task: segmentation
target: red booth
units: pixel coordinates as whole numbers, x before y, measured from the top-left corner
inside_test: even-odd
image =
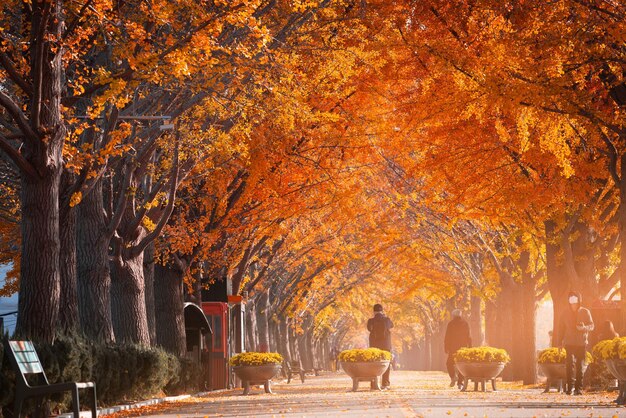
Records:
[[[228,365],[229,353],[229,308],[228,303],[222,302],[202,302],[202,309],[213,331],[211,345],[211,347],[207,347],[209,352],[211,376],[211,389],[223,389],[229,387],[229,369]]]
[[[232,285],[230,280],[227,278],[209,283],[202,291],[202,309],[213,331],[211,343],[207,353],[210,359],[211,371],[211,389],[231,388],[239,385],[228,363],[231,356],[245,351],[245,302],[241,296],[232,295]]]

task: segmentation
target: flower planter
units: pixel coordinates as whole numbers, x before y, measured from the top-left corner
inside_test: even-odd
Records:
[[[265,364],[263,365],[245,365],[233,367],[233,370],[238,378],[242,380],[244,390],[243,395],[248,395],[250,392],[250,386],[256,384],[263,384],[266,393],[272,393],[271,388],[271,379],[279,373],[281,369],[281,364]]]
[[[562,391],[564,387],[563,383],[566,379],[566,367],[565,363],[538,363],[542,373],[547,377],[546,386],[544,393],[548,393],[553,384],[557,386],[558,392]],[[583,374],[584,374],[588,366],[584,361],[582,366],[583,370]]]
[[[621,380],[626,380],[626,359],[605,359],[605,363],[609,371],[616,379]]]
[[[608,371],[619,381],[618,386],[619,391],[618,398],[614,402],[620,405],[626,404],[626,359],[605,359],[604,361]]]
[[[473,380],[475,384],[474,391],[478,390],[478,384],[480,383],[482,387],[482,392],[486,391],[486,382],[491,381],[493,391],[496,391],[495,379],[498,377],[505,367],[506,363],[502,362],[457,362],[456,366],[459,371],[464,377],[464,381],[462,391],[466,391],[468,386],[469,380]]]
[[[352,391],[357,391],[360,381],[371,381],[371,389],[380,390],[379,380],[389,366],[390,362],[389,360],[380,360],[382,361],[362,362],[340,362],[343,369],[353,380],[353,386]]]

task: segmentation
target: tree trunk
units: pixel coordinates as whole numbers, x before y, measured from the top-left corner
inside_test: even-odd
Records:
[[[251,299],[248,303],[246,307],[246,335],[248,344],[247,351],[258,351],[257,334],[257,323],[256,321],[257,317],[255,312],[256,308],[254,299]]]
[[[60,209],[60,288],[59,327],[65,332],[72,332],[78,329],[79,325],[78,291],[77,288],[77,208],[63,205]],[[62,189],[67,192],[71,179],[71,175],[65,171],[62,176]],[[68,202],[69,198],[67,196],[61,201]]]
[[[445,352],[444,345],[446,324],[440,323],[438,327],[436,332],[431,336],[431,366],[432,370],[446,371],[446,366],[447,356]]]
[[[167,351],[182,357],[186,355],[186,336],[184,318],[184,305],[183,282],[184,272],[172,265],[163,266],[158,263],[155,267],[154,298],[156,323],[158,323],[158,327],[156,327],[156,343]]]
[[[562,337],[559,333],[559,322],[562,314],[567,307],[567,293],[569,290],[569,284],[562,270],[557,263],[559,250],[558,240],[556,236],[556,222],[549,220],[544,223],[546,238],[546,270],[549,289],[553,304],[553,309],[554,313],[553,320],[553,329],[552,346],[559,346]]]
[[[300,360],[303,368],[306,370],[312,369],[312,361],[310,357],[310,353],[307,340],[308,334],[308,330],[305,328],[304,332],[300,335],[298,335],[297,339],[297,343],[300,356]]]
[[[483,320],[482,309],[482,300],[480,297],[472,295],[470,302],[471,309],[470,320],[470,326],[472,341],[473,346],[482,346],[484,339],[484,335],[482,325]]]
[[[618,225],[620,244],[620,249],[619,253],[620,257],[619,269],[620,273],[620,278],[619,285],[622,304],[626,301],[626,153],[622,153],[621,159],[619,190],[619,195],[620,197],[618,209]]]
[[[518,347],[514,342],[514,333],[510,331],[514,329],[514,320],[513,316],[514,312],[520,312],[514,308],[519,304],[519,298],[515,298],[515,289],[511,284],[507,284],[508,280],[503,280],[502,287],[497,299],[497,331],[498,339],[496,347],[505,349],[511,354],[512,362],[519,358]],[[505,381],[515,380],[515,366],[511,367],[507,367],[503,373],[502,376]]]
[[[529,274],[524,279],[522,286],[522,322],[523,326],[522,330],[523,364],[521,368],[521,377],[525,385],[535,384],[537,381],[537,373],[536,334],[536,310],[537,306],[536,297],[536,278]]]
[[[30,30],[30,48],[42,53],[31,53],[30,77],[39,87],[30,104],[30,114],[29,127],[32,134],[23,129],[29,140],[24,141],[21,152],[24,157],[33,167],[36,174],[22,172],[20,186],[21,236],[22,240],[21,249],[20,282],[16,334],[22,338],[48,342],[53,342],[58,322],[60,295],[60,272],[59,190],[63,161],[62,151],[66,135],[66,127],[63,121],[61,101],[65,76],[63,61],[63,47],[60,43],[65,25],[62,0],[53,3],[37,2],[29,6]]]
[[[485,303],[485,343],[490,346],[496,346],[499,342],[497,321],[497,317],[498,313],[496,304],[494,300],[487,300]]]
[[[305,334],[305,345],[307,353],[307,365],[306,370],[313,370],[318,366],[314,344],[314,333],[313,326],[309,326]]]
[[[102,182],[98,181],[91,192],[84,199],[78,207],[77,243],[78,279],[78,299],[80,323],[82,332],[89,338],[104,342],[111,342],[115,340],[112,323],[110,294],[111,288],[111,282],[109,258],[109,242],[106,222],[104,216],[104,209],[102,189]]]
[[[268,314],[269,307],[268,302],[268,292],[264,290],[256,299],[257,328],[258,332],[258,351],[263,352],[268,352],[270,345],[269,343]]]
[[[423,360],[423,364],[424,370],[428,371],[432,370],[432,336],[430,330],[427,328],[425,331],[424,341]]]
[[[289,328],[287,319],[281,316],[279,324],[279,330],[280,336],[278,342],[279,351],[287,361],[292,361],[292,356],[290,348],[289,339]]]
[[[59,260],[60,252],[59,225],[59,212],[58,208],[60,167],[50,167],[45,177],[36,180],[22,175],[21,188],[21,226],[22,240],[18,315],[15,333],[21,338],[49,342],[53,341],[58,323],[60,288]]]
[[[279,326],[276,320],[269,315],[270,319],[268,320],[269,328],[269,348],[270,352],[278,352],[278,342],[280,338]]]
[[[121,343],[139,344],[146,346],[150,345],[145,299],[145,283],[143,275],[143,252],[133,257],[120,257],[113,261],[112,266],[111,304],[113,324],[117,341]]]
[[[146,248],[144,255],[143,266],[145,286],[145,300],[148,324],[148,328],[150,337],[151,345],[157,344],[155,314],[155,265],[154,261],[155,251],[155,245],[153,241]],[[181,287],[182,285],[182,275],[181,277]]]

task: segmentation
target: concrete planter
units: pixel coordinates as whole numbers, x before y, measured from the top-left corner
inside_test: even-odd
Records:
[[[389,366],[390,362],[389,360],[381,360],[383,361],[363,362],[340,362],[343,369],[353,380],[353,386],[352,391],[358,391],[358,386],[360,381],[371,381],[371,389],[380,390],[380,385],[379,381],[381,376],[382,376]]]
[[[606,359],[605,363],[610,373],[617,379],[621,381],[626,380],[626,359]]]
[[[248,395],[250,392],[250,386],[256,384],[263,384],[266,393],[272,393],[271,388],[271,379],[279,373],[281,369],[281,364],[266,364],[264,365],[246,365],[233,367],[233,370],[238,378],[242,380],[244,390],[243,395]]]
[[[564,387],[564,383],[566,379],[566,367],[565,363],[538,363],[540,368],[542,372],[547,378],[546,387],[543,393],[548,393],[553,385],[557,386],[558,392],[563,391]],[[588,367],[588,363],[583,363],[583,375]]]
[[[618,398],[614,402],[620,405],[626,405],[626,359],[606,359],[604,361],[607,368],[612,375],[619,381],[618,386],[619,391]]]
[[[469,380],[473,380],[475,384],[474,390],[478,390],[478,384],[482,384],[482,391],[486,391],[486,382],[491,381],[493,391],[496,391],[495,379],[498,377],[505,367],[506,363],[502,362],[457,362],[456,366],[459,371],[464,377],[464,382],[462,390],[466,392]]]

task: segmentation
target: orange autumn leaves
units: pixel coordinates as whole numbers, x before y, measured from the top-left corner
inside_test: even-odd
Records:
[[[611,158],[608,142],[623,156],[623,109],[612,99],[623,80],[622,51],[612,45],[625,34],[620,6],[605,5],[602,11],[564,0],[551,5],[507,4],[492,1],[416,2],[284,1],[180,2],[126,3],[121,9],[108,1],[96,1],[83,11],[79,4],[68,4],[68,15],[83,15],[65,41],[64,60],[68,77],[65,118],[71,128],[63,153],[68,170],[94,179],[110,164],[131,156],[147,142],[140,136],[147,127],[131,122],[117,123],[110,132],[98,122],[116,112],[160,114],[177,113],[181,161],[186,162],[175,211],[157,246],[162,263],[175,254],[219,265],[227,276],[239,276],[239,288],[258,293],[283,280],[288,311],[296,316],[303,312],[316,314],[320,324],[333,324],[343,311],[370,304],[374,297],[399,301],[393,309],[412,307],[419,311],[406,319],[422,324],[440,315],[439,308],[469,281],[453,267],[463,259],[459,254],[485,250],[475,234],[482,233],[496,241],[500,230],[516,231],[501,240],[504,255],[531,248],[535,264],[541,265],[541,221],[563,216],[582,205],[587,222],[601,224],[619,202],[607,166]],[[174,137],[166,134],[157,142],[163,158],[146,164],[146,178],[171,171]],[[485,295],[498,291],[493,267],[487,266],[482,282],[471,284]],[[20,42],[2,37],[2,46],[17,57]],[[166,203],[162,196],[137,204],[155,210]],[[149,231],[155,224],[149,213],[141,222]],[[79,206],[83,192],[74,193],[69,203]],[[90,97],[85,107],[72,106],[83,97]],[[606,197],[600,205],[594,199],[599,193]],[[21,72],[29,63],[15,61]]]

